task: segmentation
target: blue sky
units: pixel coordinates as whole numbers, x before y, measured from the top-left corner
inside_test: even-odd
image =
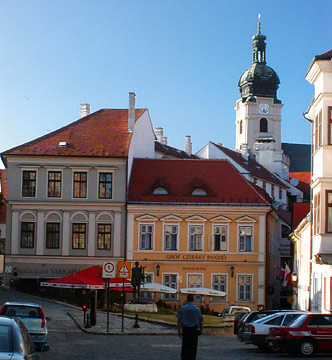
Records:
[[[281,82],[278,94],[284,105],[282,112],[282,142],[310,143],[310,127],[300,115],[306,111],[313,95],[313,87],[303,79],[313,56],[332,49],[331,14],[332,2],[328,0],[270,1],[149,0],[92,1],[88,0],[20,1],[0,0],[0,121],[1,129],[0,152],[38,137],[78,119],[80,115],[80,103],[90,103],[92,112],[104,108],[128,108],[128,91],[136,92],[137,107],[148,107],[154,127],[163,126],[169,145],[184,149],[184,135],[192,135],[193,151],[196,151],[209,141],[220,142],[233,150],[235,142],[235,102],[239,98],[238,81],[241,75],[251,64],[251,36],[257,32],[257,14],[261,13],[262,33],[267,36],[267,62],[279,75]]]

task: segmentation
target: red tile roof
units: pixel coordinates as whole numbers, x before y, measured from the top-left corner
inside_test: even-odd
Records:
[[[164,159],[135,159],[133,165],[129,188],[129,193],[128,198],[130,202],[165,202],[188,203],[212,203],[253,204],[268,205],[269,203],[261,193],[256,190],[228,160],[224,160]],[[158,187],[162,187],[168,190],[168,195],[153,195],[153,191]],[[192,191],[198,188],[202,188],[207,192],[207,196],[196,196],[192,195]]]
[[[310,210],[310,203],[308,202],[305,202],[301,203],[294,203],[293,207],[292,230],[295,230],[296,228],[309,212]]]
[[[245,160],[240,152],[229,149],[221,145],[213,143],[213,144],[242,167],[248,171],[251,175],[257,178],[264,180],[282,187],[287,189],[287,186],[282,182],[272,173],[265,168],[260,164],[253,158],[249,156],[247,161]]]
[[[95,157],[127,157],[131,133],[127,131],[128,127],[128,109],[102,109],[48,134],[29,142],[6,151],[1,155],[15,155],[56,156],[72,156]],[[135,114],[137,119],[143,114],[146,109],[136,109]],[[60,147],[58,142],[66,142],[68,146]]]
[[[290,172],[289,175],[289,179],[294,178],[298,179],[299,183],[296,186],[299,190],[303,192],[305,201],[306,200],[310,200],[310,188],[311,176],[310,172]]]

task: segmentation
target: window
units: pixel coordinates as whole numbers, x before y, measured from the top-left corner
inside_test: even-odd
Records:
[[[315,117],[314,124],[314,150],[316,151],[322,144],[322,112],[320,111],[318,115]]]
[[[74,223],[72,226],[72,248],[75,249],[85,249],[86,237],[86,224],[78,223]]]
[[[270,320],[264,323],[264,324],[269,325],[276,326],[281,325],[282,321],[284,316],[277,316],[277,317]]]
[[[252,251],[252,239],[253,227],[251,226],[240,226],[239,229],[239,251],[248,252]]]
[[[227,251],[227,247],[228,229],[226,225],[215,225],[214,228],[214,250],[217,251]]]
[[[279,198],[281,201],[282,197],[282,188],[279,188]]]
[[[191,288],[195,288],[202,287],[203,282],[203,278],[201,274],[188,274],[188,287]],[[196,300],[200,300],[201,298],[201,296],[194,296],[195,301]]]
[[[148,300],[152,300],[153,294],[154,293],[143,291],[142,290],[142,286],[140,289],[140,298],[143,299]],[[153,274],[145,274],[145,278],[144,283],[152,283],[153,281]]]
[[[275,198],[274,194],[275,192],[275,186],[273,185],[271,185],[271,196],[274,201]]]
[[[197,188],[192,191],[192,195],[197,196],[206,196],[207,194],[205,190],[201,188]]]
[[[85,172],[74,172],[74,182],[73,197],[76,198],[86,198],[87,196],[87,173]]]
[[[157,187],[159,188],[154,189],[153,194],[156,195],[167,195],[168,193],[168,192],[165,188],[161,187]]]
[[[97,248],[99,249],[106,250],[110,250],[111,248],[111,235],[112,225],[110,224],[98,224],[98,237]]]
[[[101,199],[111,199],[112,197],[112,178],[113,174],[111,173],[99,173],[99,190],[98,197]]]
[[[316,193],[318,194],[314,195],[314,209],[313,218],[314,222],[313,227],[313,231],[314,235],[316,235],[320,233],[320,193]]]
[[[22,222],[21,225],[21,248],[34,248],[34,241],[35,227],[35,223],[31,222]]]
[[[174,289],[177,289],[177,275],[175,274],[164,274],[163,277],[163,284]],[[164,294],[164,299],[167,300],[176,300],[177,298],[177,294]]]
[[[62,173],[59,171],[49,171],[48,174],[48,197],[61,197],[61,183]]]
[[[268,132],[268,123],[266,118],[261,118],[260,121],[260,132],[264,132],[264,133]]]
[[[249,301],[252,299],[252,275],[239,275],[238,278],[238,300]]]
[[[282,238],[288,238],[288,237],[291,232],[290,228],[287,226],[282,224],[281,226],[281,230]]]
[[[151,250],[152,248],[153,227],[153,225],[151,224],[141,224],[140,227],[140,249],[143,250]]]
[[[313,315],[310,319],[308,323],[308,327],[313,326],[332,326],[332,316],[330,315]]]
[[[58,249],[60,245],[60,224],[58,223],[46,223],[46,248],[51,249]]]
[[[242,134],[243,128],[242,129],[243,123],[242,125],[242,120],[240,120],[239,131],[240,134]]]
[[[23,177],[22,192],[22,196],[25,197],[35,197],[36,195],[36,171],[23,171]]]
[[[332,107],[328,107],[328,144],[331,145],[332,145]]]
[[[263,189],[266,190],[266,181],[263,181]]]
[[[225,291],[223,292],[227,293],[227,275],[221,275],[217,274],[219,275],[213,275],[212,278],[212,289],[220,291]],[[222,297],[214,297],[210,300],[216,301],[221,300],[226,300],[226,296]]]
[[[190,235],[189,244],[189,250],[194,251],[201,251],[202,249],[202,242],[203,226],[201,225],[189,225],[189,231]]]
[[[332,192],[331,190],[327,190],[329,191],[326,191],[326,232],[328,233],[332,233]],[[332,293],[331,296],[332,298]]]
[[[164,228],[164,250],[177,250],[177,246],[178,230],[178,226],[176,225],[165,225]]]

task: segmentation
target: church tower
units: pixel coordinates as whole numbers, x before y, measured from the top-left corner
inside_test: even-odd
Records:
[[[241,97],[236,103],[235,112],[236,110],[236,141],[235,150],[242,152],[243,156],[254,156],[256,160],[272,172],[276,173],[288,181],[289,159],[284,154],[281,148],[281,110],[282,106],[281,102],[277,97],[277,92],[280,82],[278,75],[272,68],[266,65],[266,37],[261,32],[260,14],[259,16],[258,27],[258,33],[252,37],[253,42],[252,47],[252,64],[242,75],[238,84]]]

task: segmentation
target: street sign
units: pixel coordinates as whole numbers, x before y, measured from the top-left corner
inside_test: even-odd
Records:
[[[117,263],[116,261],[108,261],[103,263],[103,272],[102,277],[105,278],[114,278],[116,277]]]
[[[120,278],[127,279],[131,277],[131,262],[127,261],[119,261],[118,264],[118,270],[117,277]]]

